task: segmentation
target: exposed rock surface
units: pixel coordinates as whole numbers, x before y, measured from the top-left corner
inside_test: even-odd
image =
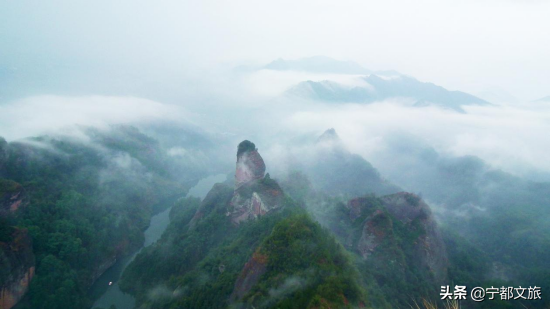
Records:
[[[416,253],[414,256],[419,265],[427,267],[433,273],[436,280],[443,280],[447,277],[448,258],[444,243],[436,222],[432,214],[429,206],[419,197],[410,193],[403,192],[392,195],[386,196],[382,198],[388,211],[399,220],[409,226],[419,225],[424,233],[420,234],[415,245],[414,249]]]
[[[284,194],[278,184],[267,175],[264,179],[255,180],[246,185],[235,190],[229,205],[228,211],[226,215],[230,217],[232,222],[237,224],[243,221],[256,218],[265,214],[271,210],[282,206]]]
[[[240,187],[245,184],[254,180],[263,178],[266,168],[265,164],[262,158],[255,147],[255,144],[247,140],[245,140],[238,145],[235,179],[235,187],[236,189]]]
[[[392,244],[394,236],[392,230],[393,229],[391,221],[385,213],[380,210],[376,210],[364,223],[361,236],[358,242],[357,249],[364,259],[376,249],[378,245],[386,241]]]
[[[13,227],[9,227],[9,232],[4,231],[0,245],[0,308],[11,308],[22,298],[27,291],[30,283],[34,275],[35,267],[35,258],[32,249],[32,242],[28,234],[26,229],[21,229]]]
[[[376,252],[380,246],[391,248],[407,246],[411,250],[407,252],[408,260],[418,268],[428,271],[433,277],[435,281],[442,281],[446,278],[448,262],[445,246],[435,221],[428,205],[417,196],[411,193],[401,192],[396,194],[381,197],[378,201],[382,206],[375,203],[373,197],[361,197],[350,200],[347,205],[349,217],[352,223],[358,219],[363,220],[360,237],[355,249],[364,259]],[[406,234],[408,244],[399,245],[392,219],[399,221],[406,229],[400,233]]]
[[[222,183],[216,183],[208,193],[201,203],[201,204],[194,215],[189,224],[189,230],[193,230],[199,221],[206,215],[207,215],[213,211],[219,203],[228,203],[232,196],[232,188],[229,187]],[[226,207],[224,204],[224,210]]]
[[[245,265],[234,286],[234,289],[230,297],[230,301],[238,300],[244,297],[250,290],[259,280],[266,271],[266,269],[268,258],[266,255],[260,254],[257,250],[253,255],[249,261]]]
[[[28,199],[23,187],[18,183],[11,180],[4,179],[0,179],[0,217],[4,217],[14,213],[21,207],[25,206],[28,202]]]
[[[235,179],[235,189],[226,214],[235,225],[243,221],[256,218],[265,214],[271,210],[280,207],[283,201],[283,192],[277,183],[270,178],[269,174],[264,175],[266,167],[262,158],[252,142],[245,140],[239,144],[238,148]]]

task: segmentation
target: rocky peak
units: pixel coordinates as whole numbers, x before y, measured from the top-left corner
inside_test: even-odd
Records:
[[[235,189],[226,215],[230,217],[233,223],[237,224],[242,221],[262,216],[271,210],[277,208],[282,204],[283,196],[283,192],[277,183],[269,177],[269,174],[265,175],[266,166],[254,143],[245,140],[238,145],[235,179]]]
[[[446,278],[448,261],[445,246],[436,222],[433,217],[429,206],[419,197],[406,191],[374,199],[368,196],[356,198],[349,201],[346,206],[351,222],[362,221],[360,237],[356,245],[356,251],[364,258],[374,255],[382,255],[389,244],[393,244],[403,249],[408,249],[410,257],[409,261],[417,268],[429,271],[435,281],[442,281]],[[393,229],[392,218],[402,223],[405,230],[400,232]],[[406,231],[406,236],[396,237],[396,233],[402,233]],[[400,244],[399,240],[409,240],[404,243]],[[407,238],[416,236],[411,240]]]
[[[247,140],[243,140],[238,146],[236,167],[235,180],[235,190],[243,185],[257,179],[262,179],[264,176],[266,168],[265,164],[263,160],[255,146],[255,144]]]
[[[317,142],[335,142],[340,141],[340,138],[336,132],[334,128],[329,128],[331,129],[327,129],[322,135],[318,137]]]
[[[427,221],[428,220],[433,221],[431,214],[430,207],[416,195],[408,192],[400,192],[395,194],[382,197],[380,197],[389,213],[399,220],[405,223],[409,223],[416,219],[423,221]]]
[[[316,146],[318,151],[325,152],[329,152],[329,154],[351,154],[346,147],[334,128],[331,128],[326,130],[323,134],[318,137],[316,141]]]

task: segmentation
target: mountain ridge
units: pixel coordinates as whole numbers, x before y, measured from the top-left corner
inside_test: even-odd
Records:
[[[410,98],[414,100],[413,106],[420,107],[430,105],[435,105],[442,108],[450,109],[460,112],[464,112],[461,105],[489,105],[490,103],[484,100],[464,92],[458,91],[450,91],[433,83],[421,82],[414,78],[405,76],[401,76],[397,78],[382,78],[376,74],[372,74],[361,79],[367,83],[367,86],[360,86],[348,87],[342,84],[327,80],[317,82],[309,80],[301,82],[285,91],[284,96],[296,97],[318,101],[334,103],[360,103],[367,104],[392,98]]]

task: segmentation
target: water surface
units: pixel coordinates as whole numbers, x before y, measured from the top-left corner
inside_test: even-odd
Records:
[[[144,232],[145,238],[144,246],[132,254],[120,259],[111,267],[103,273],[93,285],[90,291],[92,296],[96,296],[105,289],[105,291],[94,303],[93,308],[112,308],[113,306],[117,308],[126,308],[128,309],[135,308],[135,301],[134,297],[121,291],[118,282],[124,270],[132,261],[143,248],[152,244],[158,240],[166,229],[169,223],[169,214],[172,206],[176,198],[165,202],[170,205],[165,211],[152,216],[149,228]],[[215,183],[224,182],[227,176],[223,174],[217,174],[201,179],[195,186],[190,189],[187,196],[194,196],[203,199]],[[109,282],[113,282],[110,287]]]

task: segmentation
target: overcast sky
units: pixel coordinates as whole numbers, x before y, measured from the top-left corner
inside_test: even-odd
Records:
[[[549,1],[272,1],[177,1],[1,1],[0,6],[0,79],[8,80],[16,72],[26,71],[25,79],[56,79],[55,73],[73,70],[90,71],[90,75],[118,66],[150,68],[162,78],[162,72],[193,75],[200,75],[203,70],[246,63],[265,63],[280,57],[290,59],[319,55],[357,62],[370,69],[392,69],[451,89],[477,93],[485,91],[506,91],[522,100],[531,100],[549,95],[550,53]],[[46,73],[50,68],[58,68],[51,76]]]

